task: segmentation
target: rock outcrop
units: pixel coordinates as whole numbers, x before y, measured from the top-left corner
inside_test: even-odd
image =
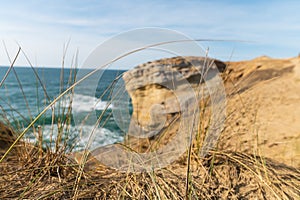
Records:
[[[123,78],[126,84],[126,89],[131,92],[137,89],[143,88],[149,85],[155,84],[159,85],[163,85],[168,82],[175,81],[179,83],[183,80],[187,80],[191,84],[196,85],[200,82],[204,82],[204,75],[207,79],[211,78],[209,73],[214,69],[218,69],[219,72],[223,72],[226,68],[226,64],[220,61],[209,58],[201,57],[175,57],[171,58],[167,58],[145,63],[137,66],[133,69],[124,73]]]
[[[129,129],[129,135],[133,135],[140,138],[147,137],[151,137],[159,133],[167,127],[170,129],[169,125],[177,119],[179,114],[182,114],[184,109],[188,113],[193,114],[191,104],[192,106],[198,86],[202,83],[213,78],[217,73],[225,71],[226,64],[220,61],[202,57],[174,57],[154,61],[139,65],[133,69],[124,73],[123,78],[125,82],[126,89],[131,97],[133,108],[133,112],[131,122]],[[170,132],[176,132],[178,128]]]

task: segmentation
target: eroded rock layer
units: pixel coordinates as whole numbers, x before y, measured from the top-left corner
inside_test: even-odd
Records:
[[[129,135],[134,135],[138,137],[142,135],[153,136],[166,128],[177,119],[179,114],[193,114],[193,112],[198,86],[211,79],[219,73],[224,71],[226,67],[225,63],[208,58],[198,57],[172,57],[142,64],[127,72],[122,76],[125,82],[125,86],[132,100],[133,112],[131,123],[129,129]],[[176,130],[172,130],[171,132],[176,132]]]

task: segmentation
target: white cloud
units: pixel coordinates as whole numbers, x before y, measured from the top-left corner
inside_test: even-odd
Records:
[[[212,53],[215,49],[217,55],[229,55],[235,46],[235,57],[239,59],[247,58],[268,53],[272,56],[290,56],[297,55],[300,41],[300,13],[300,2],[283,2],[279,1],[265,2],[256,1],[252,3],[229,1],[189,1],[185,2],[177,1],[170,2],[166,1],[81,1],[36,1],[32,0],[27,2],[3,3],[0,7],[0,39],[7,41],[9,49],[15,49],[14,40],[18,41],[31,57],[37,57],[39,65],[57,66],[61,63],[62,46],[71,37],[71,52],[79,48],[82,62],[91,51],[100,43],[116,34],[133,28],[148,27],[157,27],[168,28],[180,31],[194,38],[203,38],[237,40],[255,41],[246,45],[244,43],[236,44],[220,43],[216,44],[210,43]],[[0,54],[0,64],[7,64],[6,57]],[[20,65],[26,65],[26,63],[20,61]]]

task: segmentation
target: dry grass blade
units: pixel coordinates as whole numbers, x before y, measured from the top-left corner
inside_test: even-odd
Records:
[[[29,107],[29,104],[25,93],[21,82],[17,73],[14,67],[15,60],[13,61],[12,61],[8,52],[8,50],[4,41],[3,42],[3,43],[7,57],[8,57],[9,61],[10,62],[12,67],[11,67],[14,73],[16,79],[18,83],[18,85],[22,93],[23,98],[25,102],[26,106],[29,116],[30,120],[32,120],[32,116],[31,111]],[[19,47],[18,56],[21,50],[22,50],[20,46]],[[33,129],[35,132],[34,126]]]
[[[0,87],[1,87],[9,74],[13,67],[21,51],[21,47],[19,47],[18,51],[14,59],[6,73],[2,79],[0,83]]]
[[[56,199],[67,198],[93,198],[104,199],[108,198],[113,199],[125,198],[138,199],[175,199],[181,199],[185,198],[185,172],[178,169],[185,167],[183,163],[177,162],[166,169],[161,169],[150,174],[146,172],[137,174],[127,173],[123,173],[107,168],[97,171],[83,172],[82,178],[78,183],[78,188],[74,197],[73,182],[78,180],[76,171],[80,170],[80,167],[71,163],[63,154],[45,154],[41,159],[38,155],[38,148],[30,153],[33,160],[27,161],[23,160],[20,162],[12,158],[9,162],[14,162],[15,167],[5,168],[4,162],[0,165],[1,169],[0,174],[0,183],[6,187],[1,187],[0,192],[0,198],[12,198],[22,194],[24,198],[52,198]],[[255,156],[234,152],[214,152],[214,161],[211,153],[197,168],[193,168],[191,172],[191,181],[189,199],[197,199],[195,198],[203,199],[240,199],[265,198],[272,199],[276,198],[281,199],[291,199],[299,197],[300,193],[300,171],[267,159],[265,168],[264,170],[263,163],[257,165]],[[214,168],[211,171],[211,162],[214,162]],[[29,181],[31,185],[21,185]],[[268,172],[268,180],[266,177],[264,172]],[[261,174],[259,176],[258,169]],[[6,184],[2,181],[6,180]]]

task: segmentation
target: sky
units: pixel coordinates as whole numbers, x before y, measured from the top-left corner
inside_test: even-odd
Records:
[[[74,56],[78,50],[78,65],[81,65],[96,47],[105,41],[125,31],[147,27],[164,28],[180,32],[188,37],[196,39],[226,40],[221,42],[201,42],[203,48],[209,48],[209,56],[224,60],[245,60],[264,55],[277,58],[296,57],[300,52],[300,1],[239,1],[235,0],[213,1],[192,0],[186,1],[168,1],[156,0],[152,1],[100,0],[50,0],[5,1],[0,0],[0,58],[0,65],[8,66],[16,54],[20,45],[33,66],[61,67],[65,48],[69,42],[65,59],[66,65],[71,65]],[[22,53],[18,58],[15,65],[22,66],[29,66],[28,62]],[[6,48],[10,58],[7,57]]]

